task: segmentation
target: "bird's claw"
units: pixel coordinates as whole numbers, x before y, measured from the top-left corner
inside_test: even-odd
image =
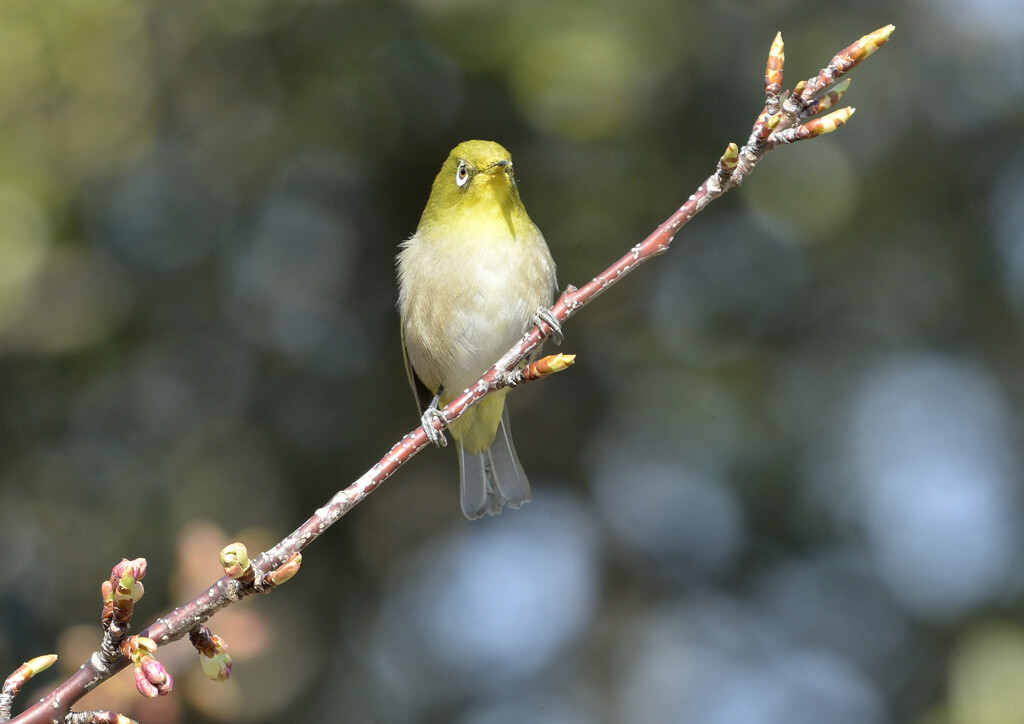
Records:
[[[547,325],[549,329],[549,335],[553,340],[556,345],[561,345],[565,338],[561,325],[549,308],[541,306],[533,315],[533,321],[536,326]]]
[[[430,406],[423,414],[421,418],[421,424],[425,433],[427,440],[437,447],[445,447],[447,443],[443,430],[447,425],[447,420],[441,411],[434,406]],[[432,423],[436,420],[440,421],[442,425],[442,429],[436,429]]]

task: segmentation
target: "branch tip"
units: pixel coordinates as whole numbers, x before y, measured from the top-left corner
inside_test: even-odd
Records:
[[[38,656],[24,663],[18,670],[23,670],[25,680],[27,681],[52,666],[59,659],[56,654],[43,655]]]
[[[530,368],[534,370],[537,377],[541,377],[558,372],[562,371],[573,365],[575,360],[576,354],[567,354],[560,353],[547,356],[530,364]]]
[[[823,128],[820,132],[821,135],[833,132],[848,121],[857,110],[851,106],[847,106],[815,120],[820,122]]]
[[[869,56],[877,50],[888,41],[895,28],[894,24],[889,24],[860,38],[852,47],[859,47],[861,55],[857,59],[858,62]]]
[[[838,53],[833,60],[833,64],[842,68],[843,72],[847,72],[872,54],[888,41],[891,33],[895,30],[895,26],[890,24],[863,36],[849,46]]]
[[[822,69],[816,78],[811,79],[809,89],[814,91],[810,95],[815,94],[849,72],[855,67],[885,44],[896,27],[890,24],[863,36],[853,43],[837,53],[826,68]]]
[[[778,97],[782,90],[784,60],[785,62],[784,45],[780,31],[776,35],[769,52],[765,75],[764,84],[767,100],[767,105],[770,112],[776,112],[778,103]]]
[[[564,370],[573,365],[576,358],[576,354],[567,354],[560,353],[553,355],[545,356],[511,372],[499,375],[494,382],[495,390],[507,387],[515,387],[525,382],[538,380]]]
[[[846,123],[855,112],[855,107],[844,107],[825,116],[813,119],[796,128],[789,128],[773,134],[769,140],[771,144],[790,143],[813,138],[833,132]]]
[[[54,664],[58,658],[56,654],[49,654],[36,657],[24,663],[8,676],[0,689],[0,722],[8,721],[10,717],[14,699],[25,684],[34,677]]]

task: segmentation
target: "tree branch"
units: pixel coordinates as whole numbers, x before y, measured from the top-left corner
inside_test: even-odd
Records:
[[[71,708],[82,696],[128,665],[135,663],[137,687],[146,695],[156,696],[170,691],[170,677],[152,656],[158,647],[188,635],[200,655],[204,670],[213,679],[226,679],[232,667],[223,642],[202,625],[219,610],[254,593],[267,592],[296,574],[301,563],[300,552],[429,443],[422,426],[406,434],[369,471],[337,493],[294,532],[250,562],[241,543],[222,550],[221,561],[227,574],[194,599],[159,618],[137,636],[126,636],[133,603],[140,597],[144,563],[122,561],[104,589],[104,647],[68,679],[13,721],[23,724],[48,722],[117,721],[118,715],[107,712],[71,713]],[[836,130],[852,116],[853,108],[843,108],[822,117],[816,115],[832,107],[849,87],[849,81],[836,82],[887,41],[895,27],[889,25],[863,37],[840,52],[817,75],[797,84],[791,92],[782,92],[784,49],[780,33],[771,46],[764,81],[766,102],[744,147],[729,143],[715,170],[679,209],[617,261],[580,288],[569,286],[550,310],[557,321],[564,322],[647,260],[666,252],[679,229],[716,198],[741,183],[767,153],[781,145],[810,139]],[[542,343],[551,330],[535,326],[472,386],[442,409],[442,419],[434,419],[435,429],[441,430],[492,391],[542,378],[572,364],[572,355],[553,355],[517,371],[519,363]],[[0,695],[0,722],[9,720],[11,701],[23,683],[51,657],[39,657],[12,674]]]

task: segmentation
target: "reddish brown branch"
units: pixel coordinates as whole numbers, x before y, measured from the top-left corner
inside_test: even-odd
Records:
[[[844,108],[823,117],[807,119],[837,103],[848,83],[833,84],[886,42],[894,28],[890,25],[868,34],[840,52],[815,76],[798,84],[789,94],[782,91],[784,48],[780,34],[772,44],[765,74],[765,107],[757,119],[747,142],[742,148],[730,143],[714,171],[684,204],[639,244],[581,288],[569,286],[551,309],[556,320],[564,322],[644,262],[667,251],[678,230],[717,197],[741,183],[767,153],[782,144],[813,138],[833,131],[848,120],[854,109]],[[301,561],[300,552],[429,443],[422,427],[418,427],[398,441],[379,462],[348,487],[343,489],[286,538],[251,562],[239,563],[238,550],[222,561],[228,573],[191,601],[164,615],[139,634],[159,646],[191,634],[201,656],[219,657],[220,673],[231,668],[223,643],[200,626],[217,611],[253,593],[269,591],[295,574]],[[543,342],[548,330],[534,327],[470,388],[440,411],[448,425],[493,390],[541,378],[572,363],[568,355],[556,355],[517,371],[518,364]],[[108,713],[92,713],[93,719],[67,718],[72,705],[86,693],[132,662],[127,656],[96,653],[78,671],[14,721],[23,724],[59,721],[105,721]],[[130,612],[132,596],[123,589],[104,618],[115,623]],[[434,420],[435,429],[444,429],[443,420]]]

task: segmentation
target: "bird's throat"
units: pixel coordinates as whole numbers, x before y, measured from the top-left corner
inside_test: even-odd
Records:
[[[507,235],[515,239],[524,222],[525,214],[515,192],[504,179],[494,179],[476,193],[464,199],[458,214],[461,231],[483,238],[501,238]]]

